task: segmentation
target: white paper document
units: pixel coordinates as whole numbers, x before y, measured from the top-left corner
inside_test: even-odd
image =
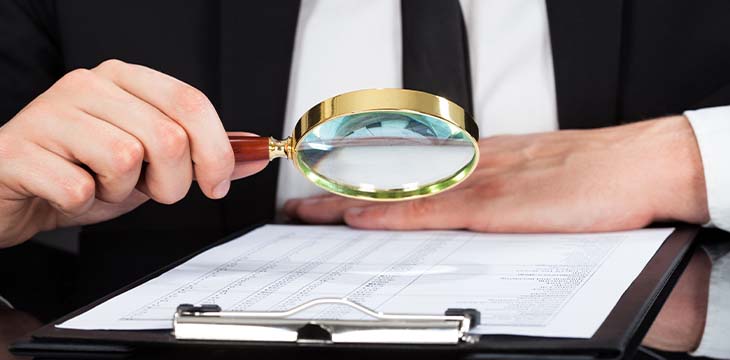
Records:
[[[475,308],[481,312],[481,325],[474,329],[475,333],[587,338],[594,334],[624,292],[674,229],[648,229],[623,232],[588,234],[485,234],[462,231],[425,231],[405,232],[356,230],[339,226],[302,226],[268,225],[200,254],[179,266],[84,313],[57,326],[76,329],[171,329],[173,315],[179,303],[218,304],[225,310],[285,310],[318,297],[345,297],[375,310],[387,313],[441,314],[448,308]],[[365,318],[360,314],[338,305],[309,309],[304,318]]]

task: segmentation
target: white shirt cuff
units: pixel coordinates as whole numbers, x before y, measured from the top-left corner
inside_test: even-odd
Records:
[[[702,160],[707,191],[708,206],[711,224],[726,231],[730,231],[730,105],[684,112],[684,115],[688,118],[696,137]]]
[[[697,356],[703,356],[721,359],[730,359],[730,344],[727,333],[730,328],[730,241],[714,241],[702,245],[710,257],[713,263],[710,282],[707,313],[703,336],[697,349],[690,355]]]

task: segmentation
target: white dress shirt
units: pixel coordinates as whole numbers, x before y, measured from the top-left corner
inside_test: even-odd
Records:
[[[474,116],[483,137],[498,134],[514,134],[558,130],[552,57],[545,2],[532,0],[462,0],[462,4],[468,33],[474,103]],[[402,88],[402,61],[400,0],[302,0],[295,41],[283,137],[288,137],[300,116],[318,102],[341,93],[362,89],[383,87]],[[286,200],[325,193],[298,173],[291,163],[282,160],[278,180],[277,207],[281,208]]]
[[[710,218],[710,224],[730,232],[730,106],[723,106],[692,111],[688,111],[684,113],[692,126],[698,143],[703,164]],[[730,331],[730,242],[707,244],[705,248],[713,262],[708,299],[708,307],[703,337],[700,345],[693,355],[730,359],[730,342],[727,335]]]
[[[549,28],[545,2],[541,0],[461,0],[469,43],[475,118],[483,137],[499,134],[516,134],[558,130],[557,107]],[[307,110],[320,101],[338,94],[359,89],[402,86],[402,63],[400,1],[395,0],[302,0],[293,55],[283,138],[289,136],[298,118]],[[712,224],[730,231],[730,162],[724,158],[730,154],[730,106],[685,113],[694,128],[703,160]],[[730,254],[708,251],[714,255],[707,323],[702,342],[695,355],[730,358],[730,344],[725,335],[730,329]],[[281,208],[286,200],[324,193],[300,175],[290,162],[282,160],[278,182],[277,207]]]

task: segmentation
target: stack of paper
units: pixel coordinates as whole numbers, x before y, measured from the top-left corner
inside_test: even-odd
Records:
[[[116,297],[58,326],[62,328],[87,329],[170,329],[173,315],[179,303],[218,304],[225,310],[286,310],[311,299],[322,297],[345,297],[378,311],[394,313],[441,314],[448,308],[476,308],[481,312],[482,324],[473,331],[482,334],[506,334],[589,338],[597,330],[618,300],[673,229],[648,229],[635,231],[593,234],[484,234],[461,231],[420,231],[416,232],[364,231],[335,226],[298,226],[268,225],[207,251],[164,274]],[[359,318],[363,315],[342,307],[328,306],[320,309],[312,309],[304,317],[323,318]]]

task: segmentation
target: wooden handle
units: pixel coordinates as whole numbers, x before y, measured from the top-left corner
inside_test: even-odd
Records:
[[[228,137],[234,152],[236,162],[244,162],[264,160],[269,160],[269,138],[267,137],[236,135],[229,134]]]

